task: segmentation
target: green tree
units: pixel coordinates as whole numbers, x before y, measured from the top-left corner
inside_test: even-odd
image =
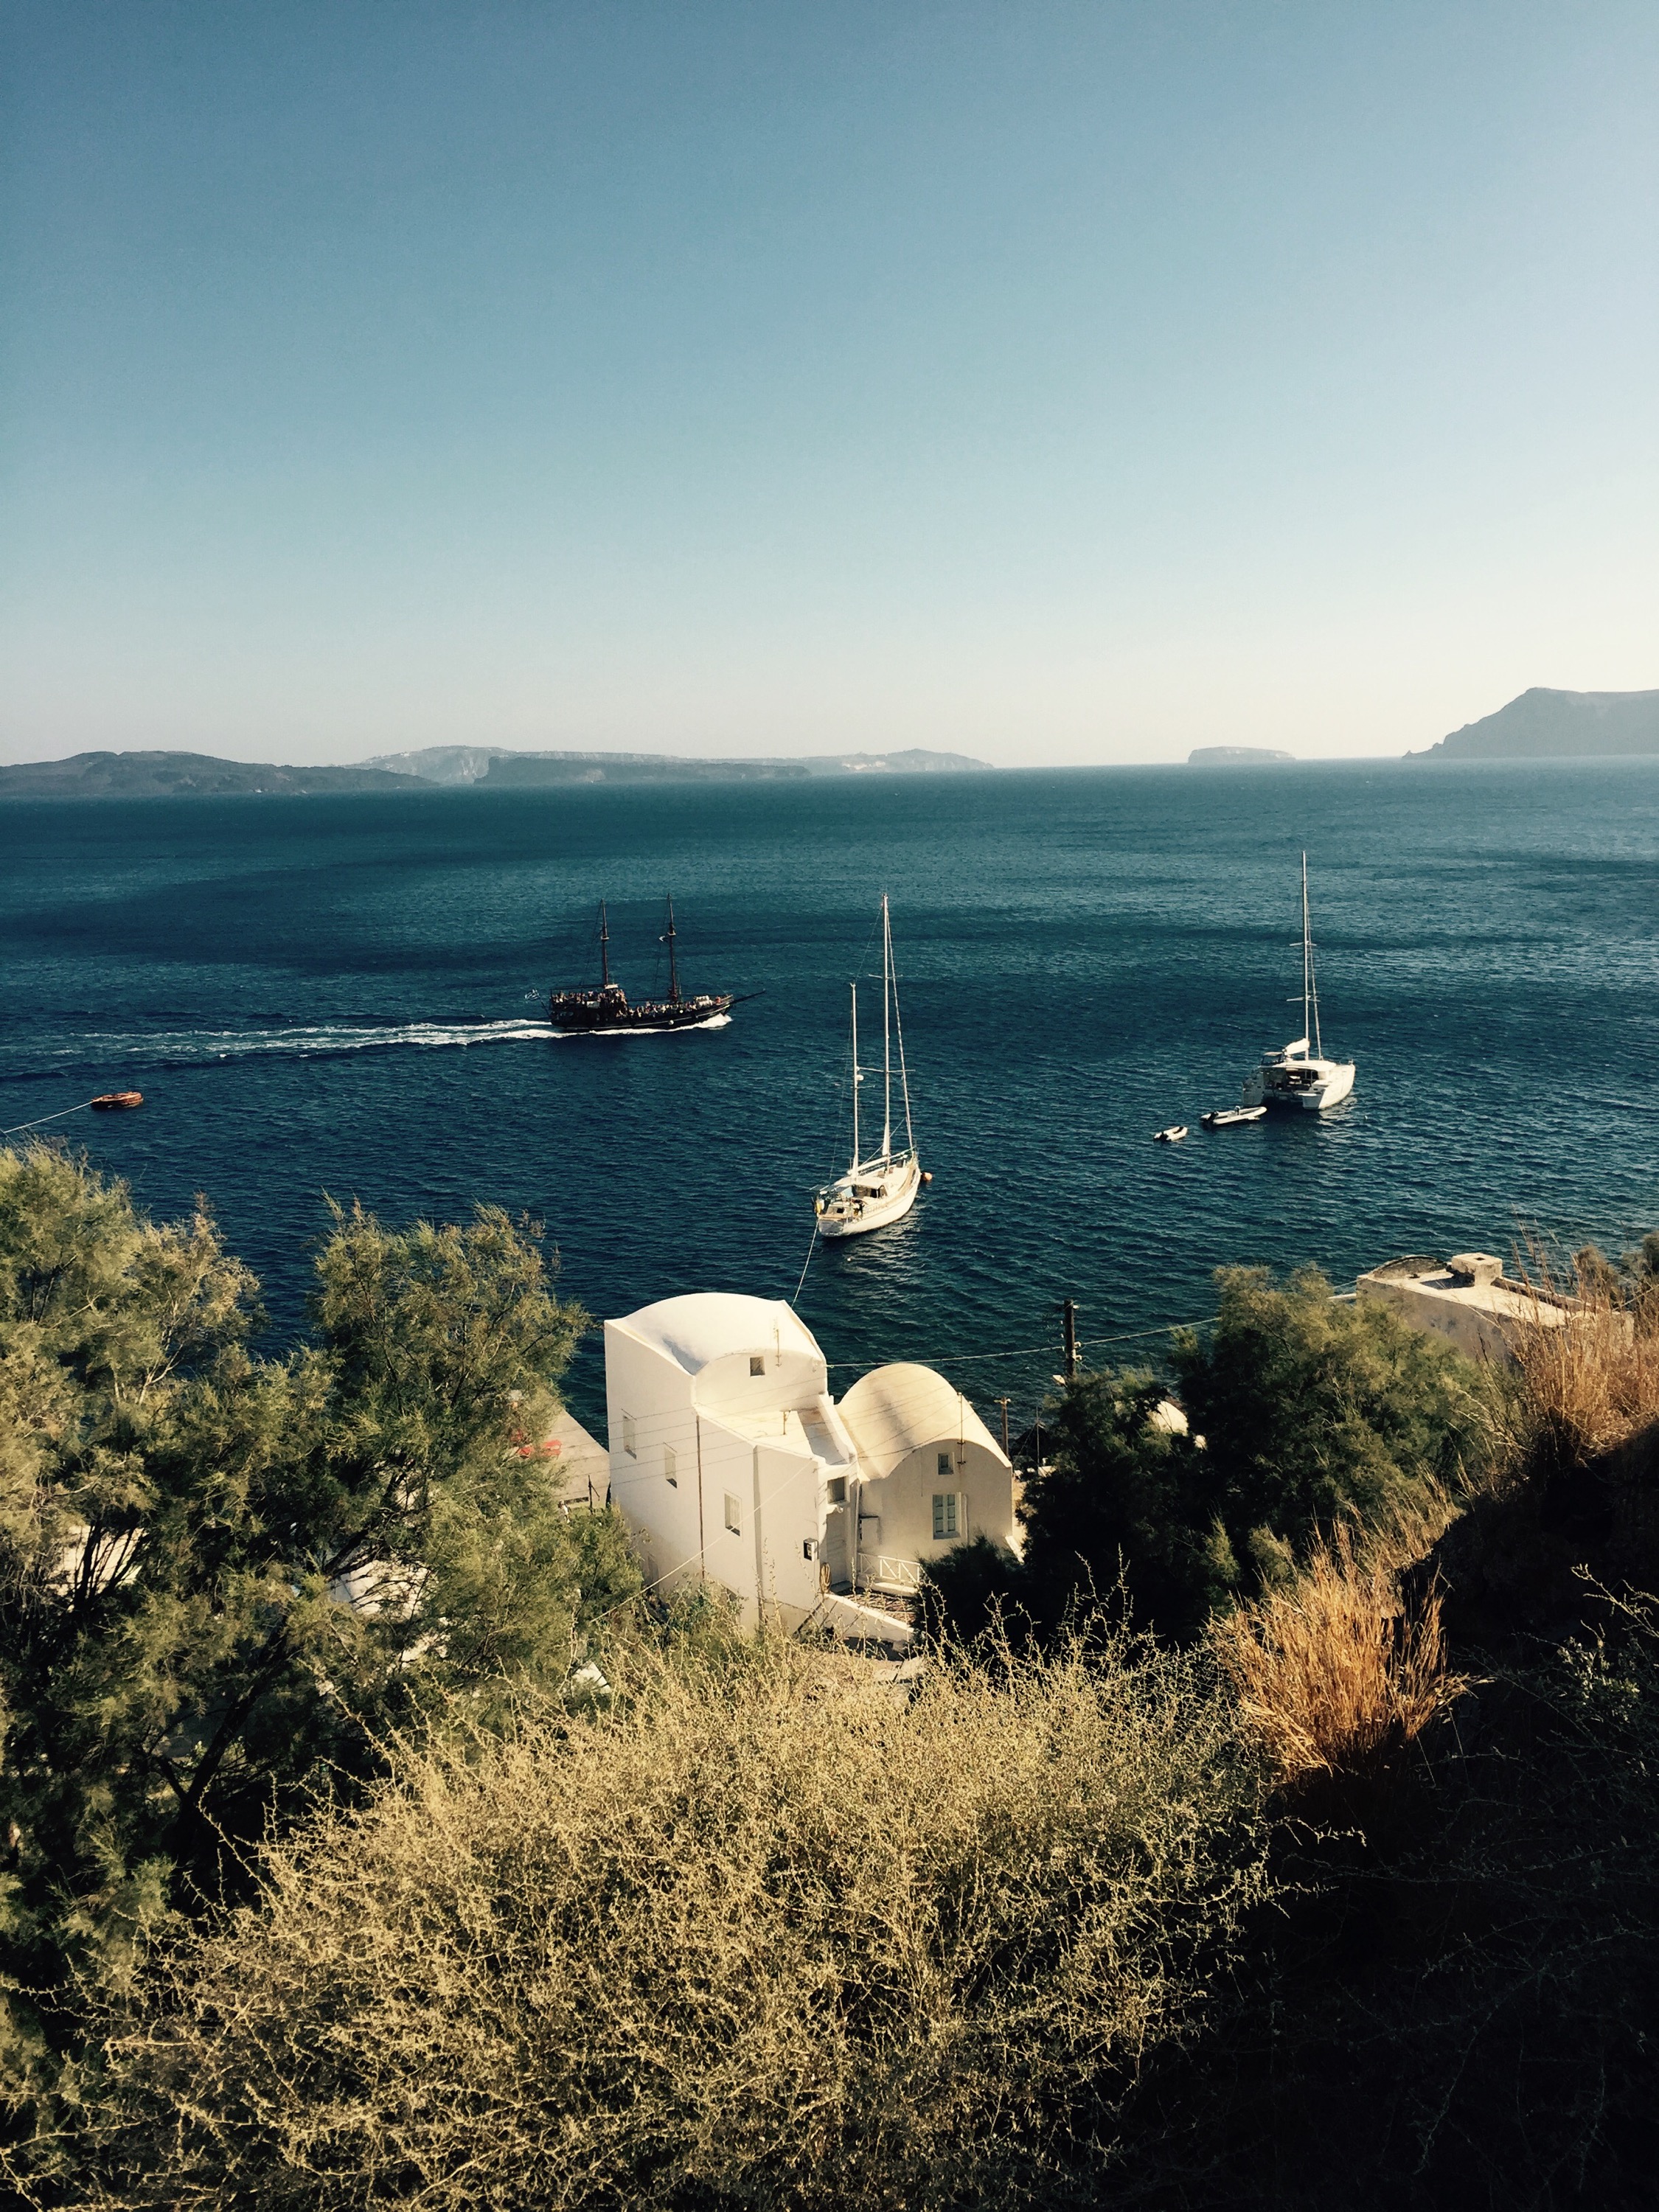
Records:
[[[1185,1436],[1153,1418],[1169,1395],[1167,1385],[1144,1370],[1081,1377],[1043,1417],[1049,1457],[1026,1486],[1023,1512],[1026,1526],[1025,1576],[1032,1613],[1047,1628],[1057,1626],[1080,1595],[1109,1606],[1127,1596],[1138,1620],[1166,1634],[1184,1635],[1197,1626],[1229,1583],[1229,1562],[1214,1558],[1214,1463]]]
[[[1193,1438],[1202,1437],[1211,1471],[1206,1487],[1233,1552],[1271,1580],[1283,1561],[1301,1559],[1314,1532],[1350,1512],[1370,1522],[1429,1505],[1438,1493],[1456,1489],[1486,1449],[1490,1377],[1441,1340],[1413,1327],[1381,1302],[1335,1299],[1322,1273],[1310,1266],[1279,1286],[1263,1267],[1220,1269],[1216,1324],[1203,1339],[1188,1331],[1177,1339],[1171,1365]]]
[[[370,1216],[337,1210],[318,1255],[311,1340],[285,1359],[261,1359],[247,1341],[258,1319],[252,1276],[222,1249],[204,1210],[180,1226],[149,1223],[124,1188],[57,1149],[0,1152],[0,1690],[7,1730],[0,1770],[0,1969],[9,1993],[13,2069],[67,2029],[52,2008],[75,1970],[117,1970],[137,1928],[168,1907],[234,1881],[267,1826],[331,1781],[374,1771],[384,1741],[465,1689],[475,1716],[521,1686],[562,1679],[582,1623],[637,1589],[637,1575],[614,1516],[563,1514],[542,1445],[583,1316],[553,1296],[535,1232],[486,1207],[465,1228],[385,1229]]]
[[[998,1598],[1051,1630],[1083,1592],[1109,1601],[1121,1588],[1140,1621],[1166,1634],[1191,1635],[1228,1594],[1283,1578],[1304,1557],[1314,1534],[1350,1514],[1373,1522],[1431,1504],[1442,1491],[1455,1490],[1485,1447],[1491,1379],[1440,1340],[1415,1329],[1380,1304],[1336,1300],[1318,1269],[1301,1269],[1282,1285],[1260,1267],[1218,1270],[1218,1312],[1212,1329],[1176,1338],[1169,1384],[1144,1371],[1084,1376],[1044,1413],[1048,1462],[1025,1486],[1025,1562],[1008,1565]],[[983,1562],[971,1591],[952,1565],[937,1571],[948,1615],[958,1589],[982,1613]],[[1154,1417],[1166,1394],[1177,1398],[1188,1422],[1185,1434]]]

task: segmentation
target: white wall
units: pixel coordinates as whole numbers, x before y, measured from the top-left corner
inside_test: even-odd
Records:
[[[611,1498],[635,1534],[637,1552],[649,1579],[672,1578],[690,1562],[695,1567],[700,1548],[696,1478],[697,1425],[690,1376],[659,1352],[607,1322],[605,1340]],[[671,1489],[664,1475],[664,1447],[674,1450],[678,1487]],[[624,1439],[631,1431],[635,1450],[628,1451]]]
[[[667,1589],[705,1576],[739,1600],[748,1622],[775,1608],[787,1627],[798,1626],[818,1602],[825,1501],[823,1466],[806,1439],[797,1409],[822,1424],[827,1377],[821,1355],[778,1343],[775,1334],[711,1359],[695,1374],[619,1322],[606,1322],[605,1333],[611,1499],[635,1533],[636,1551],[648,1580]],[[665,1473],[665,1447],[674,1451],[674,1483]],[[732,1500],[738,1528],[728,1528],[727,1498]],[[750,1372],[756,1357],[764,1361],[760,1375]]]
[[[983,1534],[1006,1549],[1017,1548],[1018,1532],[1015,1517],[1013,1475],[1000,1455],[975,1441],[941,1437],[904,1455],[884,1480],[863,1484],[861,1516],[880,1516],[879,1551],[889,1557],[924,1562],[944,1555],[957,1544]],[[966,1498],[957,1534],[937,1540],[933,1537],[933,1500],[934,1494],[954,1492]],[[951,1473],[940,1474],[937,1462],[941,1453],[950,1456]],[[866,1535],[866,1547],[875,1549],[872,1537]]]

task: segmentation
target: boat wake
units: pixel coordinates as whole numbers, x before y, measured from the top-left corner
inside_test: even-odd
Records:
[[[418,1048],[456,1048],[483,1044],[547,1040],[555,1034],[544,1020],[417,1021],[392,1024],[331,1024],[231,1030],[88,1033],[62,1046],[59,1059],[94,1060],[101,1066],[117,1059],[171,1068],[211,1065],[256,1057],[320,1058],[369,1051]]]
[[[338,1023],[226,1030],[161,1030],[116,1033],[88,1032],[64,1042],[49,1057],[60,1065],[76,1062],[103,1068],[115,1063],[168,1070],[210,1066],[260,1058],[319,1059],[364,1053],[414,1049],[459,1049],[484,1045],[566,1041],[578,1033],[556,1031],[544,1019],[456,1019],[395,1024]],[[689,1027],[714,1028],[726,1025],[731,1017],[722,1014]],[[648,1035],[672,1035],[673,1031],[648,1031]]]

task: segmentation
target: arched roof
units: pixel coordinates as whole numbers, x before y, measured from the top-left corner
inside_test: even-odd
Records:
[[[641,1308],[615,1324],[674,1360],[688,1373],[695,1376],[712,1362],[732,1354],[772,1350],[775,1346],[823,1360],[815,1339],[785,1300],[769,1301],[743,1293],[710,1292],[684,1294]]]
[[[838,1409],[858,1451],[866,1478],[881,1480],[911,1450],[964,1441],[981,1444],[1000,1459],[1000,1449],[968,1400],[934,1370],[912,1363],[896,1363],[871,1370],[858,1380],[838,1402]]]

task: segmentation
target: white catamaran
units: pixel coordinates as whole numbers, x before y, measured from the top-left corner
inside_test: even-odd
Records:
[[[1264,1052],[1260,1066],[1246,1081],[1241,1098],[1243,1106],[1281,1105],[1316,1112],[1336,1104],[1350,1094],[1357,1074],[1354,1063],[1328,1060],[1323,1054],[1310,921],[1306,852],[1302,856],[1303,1035],[1279,1050]]]
[[[884,1118],[880,1151],[864,1159],[860,1153],[859,1086],[863,1079],[858,1061],[857,983],[851,986],[853,1143],[848,1170],[816,1193],[815,1206],[819,1235],[830,1239],[865,1233],[897,1221],[911,1210],[923,1179],[914,1139],[896,982],[892,959],[890,921],[887,896],[882,899],[884,978]],[[904,1125],[904,1146],[893,1149],[892,1046],[896,1042]]]

